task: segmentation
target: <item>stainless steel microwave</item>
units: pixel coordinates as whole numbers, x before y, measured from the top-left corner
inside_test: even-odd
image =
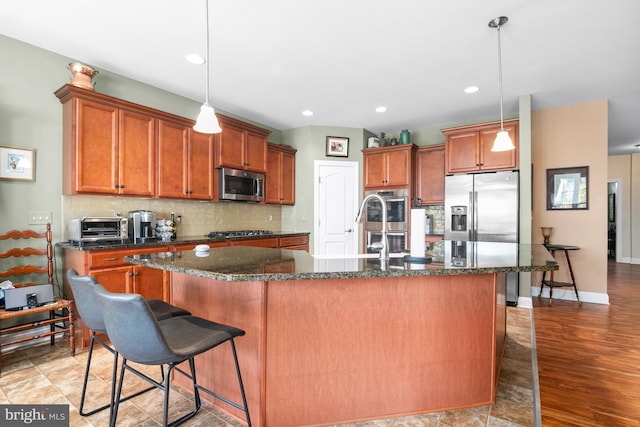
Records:
[[[123,217],[115,217],[86,217],[70,219],[68,223],[69,232],[68,230],[69,241],[77,244],[81,246],[85,243],[105,242],[120,242],[122,243],[128,239],[128,219]]]
[[[260,173],[227,168],[219,168],[219,200],[228,200],[245,201],[260,202],[264,200],[264,191],[265,175]]]

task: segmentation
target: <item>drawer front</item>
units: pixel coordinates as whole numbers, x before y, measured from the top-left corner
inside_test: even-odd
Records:
[[[88,255],[88,267],[91,269],[109,267],[113,266],[128,265],[123,259],[125,256],[163,252],[168,252],[168,246],[159,247],[140,249],[127,249],[108,251],[91,251]]]
[[[279,247],[284,247],[306,245],[308,244],[308,236],[293,236],[289,237],[280,237],[279,240]]]
[[[246,246],[257,247],[278,248],[278,238],[265,238],[261,239],[240,240],[234,241],[232,240],[229,242],[231,246]]]

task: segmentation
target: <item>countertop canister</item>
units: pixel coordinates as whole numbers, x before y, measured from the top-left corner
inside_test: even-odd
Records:
[[[405,129],[401,131],[400,136],[400,143],[403,144],[409,144],[410,142],[410,132],[406,129]]]

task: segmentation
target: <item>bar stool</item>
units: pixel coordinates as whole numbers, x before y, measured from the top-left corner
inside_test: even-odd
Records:
[[[126,369],[164,391],[163,414],[163,426],[176,426],[195,416],[201,407],[200,390],[244,412],[249,427],[251,423],[235,347],[234,338],[245,335],[243,330],[194,316],[183,316],[168,318],[160,321],[155,318],[149,306],[139,294],[110,293],[98,284],[95,290],[102,305],[102,311],[110,314],[104,319],[108,334],[116,350],[123,356],[111,425],[115,426],[120,402],[124,376]],[[196,378],[194,357],[228,341],[230,343],[242,400],[242,406],[198,384]],[[168,424],[168,410],[170,386],[167,381],[162,384],[156,382],[131,366],[129,362],[150,365],[167,365],[164,376],[168,379],[174,370],[188,377],[192,381],[195,407],[193,411]],[[188,361],[190,373],[185,372],[176,366],[184,361]]]
[[[79,408],[80,415],[88,416],[110,407],[110,418],[113,413],[113,403],[115,395],[118,352],[98,337],[96,333],[107,333],[104,321],[103,311],[95,292],[96,286],[100,286],[93,276],[80,276],[75,269],[69,269],[66,274],[74,299],[77,310],[84,322],[92,331],[89,347]],[[94,345],[96,341],[114,355],[110,402],[87,412],[83,411]],[[163,319],[178,316],[190,315],[190,312],[159,300],[147,300],[153,314],[156,318]],[[153,389],[155,387],[149,387],[122,399],[123,401],[137,396]],[[165,375],[162,367],[161,374]]]

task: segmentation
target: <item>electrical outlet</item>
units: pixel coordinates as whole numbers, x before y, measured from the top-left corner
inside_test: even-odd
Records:
[[[29,211],[29,215],[28,222],[29,225],[35,225],[51,223],[52,213],[51,211]]]

